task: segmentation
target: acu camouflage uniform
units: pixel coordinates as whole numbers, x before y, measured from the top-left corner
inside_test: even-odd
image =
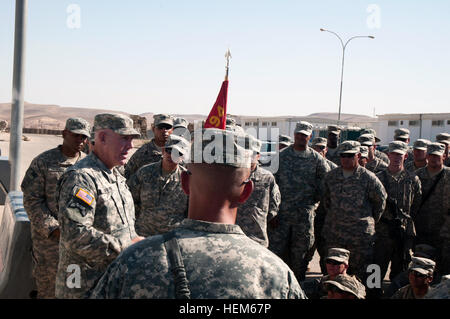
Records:
[[[414,225],[411,217],[416,216],[421,200],[421,186],[419,178],[414,174],[403,170],[397,175],[393,175],[386,170],[376,174],[383,185],[388,195],[387,202],[394,205],[388,204],[380,220],[376,225],[375,261],[381,268],[381,278],[384,278],[388,267],[389,261],[391,261],[391,269],[390,276],[391,280],[398,274],[406,269],[410,259],[408,254],[413,245],[413,240],[415,236]],[[400,228],[404,231],[403,236],[397,233],[397,227],[396,223],[401,224]],[[394,208],[395,203],[402,213],[401,217],[396,215],[400,212]]]
[[[324,206],[325,217],[323,217],[324,223],[322,230],[322,234],[324,239],[326,248],[340,247],[347,249],[351,252],[349,272],[354,274],[363,279],[366,275],[366,267],[373,262],[373,253],[375,238],[375,223],[378,222],[384,210],[387,195],[382,184],[374,174],[359,165],[355,170],[352,176],[345,178],[341,167],[336,168],[327,174],[323,181],[323,195],[322,199]]]
[[[252,173],[250,177],[253,182],[254,186],[253,192],[244,204],[238,208],[236,222],[247,236],[264,246],[268,248],[269,242],[267,231],[267,222],[274,218],[278,213],[279,206],[281,201],[281,195],[278,186],[272,173],[271,173],[258,165]]]
[[[307,260],[305,259],[314,242],[314,210],[316,209],[320,196],[320,182],[325,175],[330,169],[323,157],[311,148],[307,147],[305,151],[301,152],[294,151],[294,146],[289,146],[280,153],[279,169],[275,176],[278,185],[280,189],[282,200],[279,213],[279,224],[278,228],[274,229],[269,244],[270,249],[280,256],[283,256],[287,252],[288,255],[286,259],[290,259],[288,263],[293,270],[299,280],[303,280],[307,267]]]
[[[187,216],[188,202],[188,197],[183,191],[181,185],[181,175],[186,169],[179,165],[173,173],[164,174],[162,168],[162,160],[142,167],[128,179],[127,183],[134,200],[136,219],[136,232],[141,236],[145,237],[165,233],[172,229]]]
[[[83,298],[95,284],[107,267],[124,249],[130,245],[133,238],[137,237],[134,227],[134,206],[132,196],[127,187],[125,178],[114,168],[110,171],[95,154],[91,154],[67,170],[59,181],[58,192],[56,196],[59,207],[58,219],[61,225],[60,254],[56,284],[56,298]],[[67,270],[70,264],[75,264],[79,266],[81,271],[81,288],[69,288],[66,284],[66,279],[72,274]]]
[[[38,293],[38,298],[55,298],[55,281],[58,264],[59,254],[59,242],[49,238],[50,234],[59,227],[57,216],[58,211],[55,196],[57,181],[67,168],[86,156],[83,152],[78,153],[78,157],[70,158],[66,157],[62,152],[62,144],[57,147],[41,154],[34,159],[27,170],[21,185],[24,197],[24,206],[30,220],[31,226],[32,251],[33,261],[33,276],[36,282]]]
[[[185,219],[178,228],[172,230],[169,234],[177,239],[180,249],[190,292],[190,299],[226,299],[230,298],[267,299],[306,298],[292,271],[274,254],[246,236],[238,225],[214,223],[189,219]],[[123,253],[110,265],[92,293],[91,298],[176,298],[176,290],[168,254],[164,244],[166,238],[162,235],[157,235],[146,239],[132,246]]]
[[[156,145],[155,140],[156,139],[152,139],[149,143],[143,145],[133,154],[129,160],[125,165],[125,177],[128,178],[132,175],[137,172],[138,169],[145,165],[157,162],[162,159],[162,148]]]

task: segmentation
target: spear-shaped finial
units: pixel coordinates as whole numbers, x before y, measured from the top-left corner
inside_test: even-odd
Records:
[[[228,81],[229,67],[229,61],[232,56],[231,55],[230,49],[229,48],[225,54],[225,57],[227,61],[226,68],[226,72],[225,81]]]

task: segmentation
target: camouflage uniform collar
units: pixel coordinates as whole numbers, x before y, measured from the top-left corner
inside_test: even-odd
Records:
[[[185,228],[192,230],[213,233],[221,233],[236,234],[245,235],[239,225],[233,224],[226,224],[209,222],[197,220],[186,218],[181,222],[180,227]]]
[[[102,172],[105,177],[112,183],[116,181],[115,175],[113,172],[113,171],[106,167],[106,166],[97,155],[93,152],[92,152],[87,156],[90,157],[90,160],[93,161]]]
[[[61,156],[62,163],[60,164],[65,164],[65,163],[73,165],[76,161],[77,162],[82,159],[82,151],[78,152],[78,157],[68,157],[62,152],[62,144],[61,144],[56,147],[57,148]],[[75,158],[78,160],[74,161]]]
[[[350,178],[359,178],[364,171],[365,170],[367,170],[360,165],[359,164],[355,170],[354,169],[353,175],[350,176]],[[344,171],[341,166],[339,166],[340,172],[341,177],[344,178]]]
[[[294,145],[292,144],[293,145],[289,146],[291,149],[292,154],[293,154],[297,157],[302,158],[306,158],[313,152],[314,152],[308,145],[305,150],[306,151],[297,151],[294,149]]]

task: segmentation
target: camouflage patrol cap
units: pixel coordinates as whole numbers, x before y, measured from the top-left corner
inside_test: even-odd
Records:
[[[413,145],[413,149],[423,150],[427,150],[427,145],[431,143],[431,141],[424,139],[417,139],[414,143]]]
[[[368,150],[368,146],[365,146],[364,145],[360,146],[361,159],[362,158],[368,158],[369,155]]]
[[[311,143],[311,146],[327,146],[327,139],[322,137],[317,137],[313,139]]]
[[[173,127],[176,128],[180,127],[187,128],[189,123],[188,123],[186,119],[179,117],[177,118],[173,121]]]
[[[437,155],[441,156],[443,155],[445,151],[445,147],[444,144],[435,142],[433,143],[428,144],[427,149],[427,154],[430,155]]]
[[[237,124],[235,119],[233,118],[231,118],[227,117],[226,121],[226,125],[235,125]]]
[[[413,271],[415,271],[422,274],[430,276],[433,274],[436,263],[432,260],[427,258],[417,257],[411,257],[411,261],[409,265],[408,270]]]
[[[341,128],[338,126],[333,125],[329,125],[327,128],[327,132],[330,133],[337,135],[339,135],[341,131]]]
[[[131,135],[140,136],[140,133],[134,129],[133,124],[133,120],[129,117],[122,114],[118,114],[104,113],[102,114],[97,114],[94,119],[94,131],[105,129],[110,129],[116,133],[122,135]]]
[[[165,148],[170,148],[175,149],[180,153],[184,155],[189,153],[191,143],[184,138],[180,136],[172,134],[171,134],[165,144]]]
[[[358,141],[359,141],[361,145],[369,146],[373,146],[375,143],[375,139],[374,135],[370,134],[363,134],[358,137]]]
[[[190,163],[196,163],[219,164],[240,168],[242,167],[249,168],[251,163],[252,155],[253,152],[249,149],[250,144],[249,135],[229,130],[224,130],[212,128],[194,130],[194,139],[191,145]]]
[[[394,138],[409,138],[410,134],[410,131],[408,129],[404,128],[399,128],[397,129],[396,129],[394,134]]]
[[[441,133],[437,135],[436,136],[436,142],[448,144],[446,145],[450,145],[450,134],[446,133]]]
[[[377,143],[381,141],[381,139],[379,139],[376,135],[376,131],[374,129],[370,128],[366,128],[361,131],[361,135],[366,134],[372,134],[374,136],[376,144]]]
[[[332,285],[343,291],[350,293],[357,297],[359,299],[365,299],[366,294],[364,285],[354,276],[352,276],[345,274],[341,274],[336,276],[334,280],[328,280],[324,282],[327,285]]]
[[[357,141],[347,140],[349,141],[344,141],[343,143],[339,144],[338,149],[338,154],[356,154],[360,152],[360,148],[361,144]]]
[[[73,133],[78,134],[85,135],[83,136],[89,137],[90,135],[90,127],[89,123],[85,120],[81,118],[68,118],[65,125],[65,129]]]
[[[290,137],[286,135],[279,135],[279,144],[285,145],[288,146],[292,144],[292,140],[291,137]]]
[[[250,149],[254,153],[259,154],[261,151],[262,141],[249,134],[248,133],[248,138],[250,145],[249,143],[248,149]]]
[[[165,114],[157,114],[153,116],[154,122],[154,126],[156,126],[160,124],[167,124],[172,126],[174,125],[173,118],[172,116]]]
[[[328,251],[328,256],[327,254],[326,260],[330,259],[338,262],[343,263],[347,265],[349,264],[349,261],[350,251],[346,249],[340,248],[330,248]]]
[[[414,252],[414,256],[417,257],[421,257],[430,259],[434,259],[436,255],[436,248],[426,244],[419,244],[415,246]]]
[[[404,142],[400,141],[393,141],[389,143],[388,150],[389,153],[393,152],[396,153],[403,155],[407,153],[408,149],[408,145]]]
[[[313,126],[309,122],[303,121],[301,121],[296,124],[296,128],[295,129],[294,134],[300,133],[308,136],[312,134],[312,130]]]

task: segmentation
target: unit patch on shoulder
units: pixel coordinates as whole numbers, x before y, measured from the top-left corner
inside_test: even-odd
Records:
[[[92,203],[94,199],[94,196],[90,194],[90,193],[85,190],[81,188],[79,188],[75,196],[90,206],[91,206]]]

